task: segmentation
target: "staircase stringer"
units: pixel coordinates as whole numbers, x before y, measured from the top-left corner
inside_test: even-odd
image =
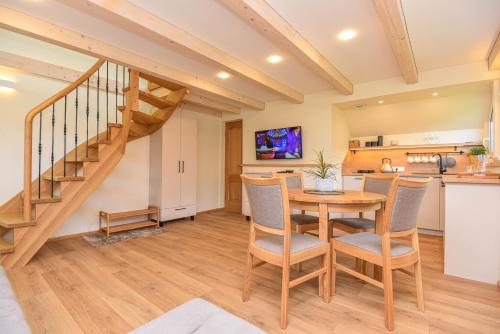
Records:
[[[16,229],[15,234],[16,244],[16,248],[13,253],[5,255],[2,263],[5,268],[11,268],[26,265],[30,260],[43,245],[59,228],[70,216],[95,190],[107,177],[119,162],[123,156],[121,140],[114,140],[102,153],[101,160],[97,163],[92,163],[85,172],[90,176],[87,180],[78,183],[74,182],[65,189],[62,202],[57,203],[53,203],[47,206],[43,213],[37,219],[37,224],[34,226]],[[122,130],[120,130],[117,137],[120,138],[122,134]]]

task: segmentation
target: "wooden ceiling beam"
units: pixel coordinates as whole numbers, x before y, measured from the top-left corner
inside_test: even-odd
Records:
[[[264,0],[218,0],[223,4],[243,19],[249,24],[272,41],[286,48],[317,73],[326,80],[338,91],[343,94],[348,95],[353,94],[353,85],[341,72],[313,47],[311,43],[304,38]]]
[[[0,66],[5,66],[17,71],[21,71],[27,73],[38,76],[70,83],[82,76],[83,72],[58,65],[53,64],[11,53],[0,51]],[[241,108],[230,105],[191,93],[186,95],[183,100],[187,102],[215,110],[238,114],[241,112]],[[167,96],[171,91],[152,83],[148,83],[149,90],[159,90],[159,94],[154,94],[158,96]],[[90,87],[97,88],[97,76],[90,77]],[[173,84],[169,86],[174,90],[183,88],[181,85]],[[115,84],[113,80],[110,80],[110,86],[114,87]],[[105,87],[101,84],[100,90],[105,90]],[[121,90],[122,85],[119,81],[118,86]]]
[[[130,67],[144,73],[156,76],[179,84],[188,87],[193,91],[199,91],[205,94],[221,97],[233,102],[253,109],[262,110],[265,108],[264,102],[252,98],[226,89],[193,75],[180,71],[162,63],[160,63],[122,48],[116,47],[100,40],[85,35],[27,15],[0,5],[0,28],[6,29],[12,31],[67,48],[95,57],[104,58],[116,63]]]
[[[4,66],[23,72],[38,76],[70,83],[75,81],[82,76],[84,72],[77,70],[50,63],[27,57],[7,52],[0,51],[0,66]],[[95,75],[89,78],[89,85],[93,88],[97,88],[97,76]],[[115,81],[109,78],[109,87],[115,87]],[[121,94],[122,83],[118,81],[119,95]],[[100,90],[105,90],[104,84],[101,84]],[[86,83],[83,84],[85,87]]]
[[[500,70],[500,33],[498,33],[495,41],[489,54],[488,59],[488,69],[491,70]]]
[[[223,112],[215,110],[214,109],[199,105],[190,103],[188,102],[183,102],[182,105],[183,106],[192,111],[198,112],[200,113],[207,114],[212,116],[221,117]]]
[[[104,0],[87,0],[87,3],[92,4],[93,9],[98,10],[105,15],[111,15],[116,17],[126,24],[128,29],[133,28],[137,29],[141,35],[152,35],[156,41],[162,41],[165,46],[174,48],[187,56],[193,56],[200,59],[204,62],[208,61],[236,76],[240,76],[294,103],[301,103],[305,100],[303,95],[290,87],[276,80],[270,76],[248,65],[242,61],[208,43],[185,31],[163,19],[125,0],[116,0],[112,1]]]
[[[237,114],[241,113],[241,108],[230,105],[217,101],[208,98],[200,95],[189,93],[184,96],[183,101],[190,105],[195,105],[211,109],[215,111],[225,112]],[[148,85],[151,92],[156,96],[163,97],[167,96],[171,92],[167,89],[159,86],[153,83]]]
[[[373,4],[391,47],[394,55],[399,66],[402,75],[406,83],[409,84],[417,83],[418,79],[418,72],[410,41],[402,7],[400,0],[372,0]]]

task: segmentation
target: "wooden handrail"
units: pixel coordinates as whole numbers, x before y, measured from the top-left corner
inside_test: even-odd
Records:
[[[25,221],[32,221],[32,208],[31,204],[32,194],[32,139],[33,135],[32,128],[34,117],[47,108],[61,99],[83,83],[90,77],[104,64],[105,60],[100,58],[97,62],[78,79],[54,95],[33,108],[25,117],[25,126],[24,159],[24,198],[23,215]]]

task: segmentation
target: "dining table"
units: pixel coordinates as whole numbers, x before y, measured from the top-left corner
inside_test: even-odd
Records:
[[[345,190],[329,193],[315,192],[299,189],[288,189],[288,197],[290,205],[290,209],[302,210],[319,213],[319,238],[329,243],[333,233],[333,224],[329,223],[329,217],[330,213],[341,213],[375,212],[375,223],[376,225],[375,232],[379,234],[383,233],[383,223],[384,205],[387,199],[385,195],[374,193],[359,191]],[[374,266],[374,278],[380,281],[382,274],[380,266]],[[320,295],[325,289],[326,282],[321,275],[319,279]]]

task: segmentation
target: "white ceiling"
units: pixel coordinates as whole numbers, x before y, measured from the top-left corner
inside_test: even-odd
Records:
[[[495,39],[500,30],[500,0],[402,0],[406,22],[417,65],[420,71],[475,62],[487,59],[488,54]]]
[[[355,84],[400,76],[399,70],[370,0],[267,0],[269,4],[293,26],[345,75]],[[330,85],[286,51],[281,49],[215,0],[129,0],[135,4],[153,13],[305,94],[330,89]],[[405,15],[417,65],[420,71],[485,60],[494,37],[500,29],[500,0],[402,0]],[[162,44],[150,36],[141,35],[141,31],[119,20],[98,16],[88,8],[83,0],[18,0],[0,0],[0,4],[100,39],[119,47],[125,48],[240,93],[265,101],[276,100],[280,97],[245,79],[234,77],[227,80],[219,80],[215,75],[220,69],[216,65],[182,54]],[[341,42],[336,39],[336,34],[344,28],[356,29],[359,35],[351,41]],[[266,56],[277,53],[284,57],[284,61],[276,66],[266,62]]]
[[[430,89],[381,97],[374,99],[359,100],[356,104],[365,105],[359,109],[352,109],[353,103],[342,103],[335,106],[349,112],[345,113],[351,136],[356,137],[371,136],[391,134],[403,134],[436,131],[445,131],[467,129],[482,129],[485,112],[490,109],[491,97],[491,81],[479,82],[453,86],[437,89]],[[439,92],[438,96],[430,95],[434,91]],[[383,100],[384,104],[378,104],[377,100]]]

